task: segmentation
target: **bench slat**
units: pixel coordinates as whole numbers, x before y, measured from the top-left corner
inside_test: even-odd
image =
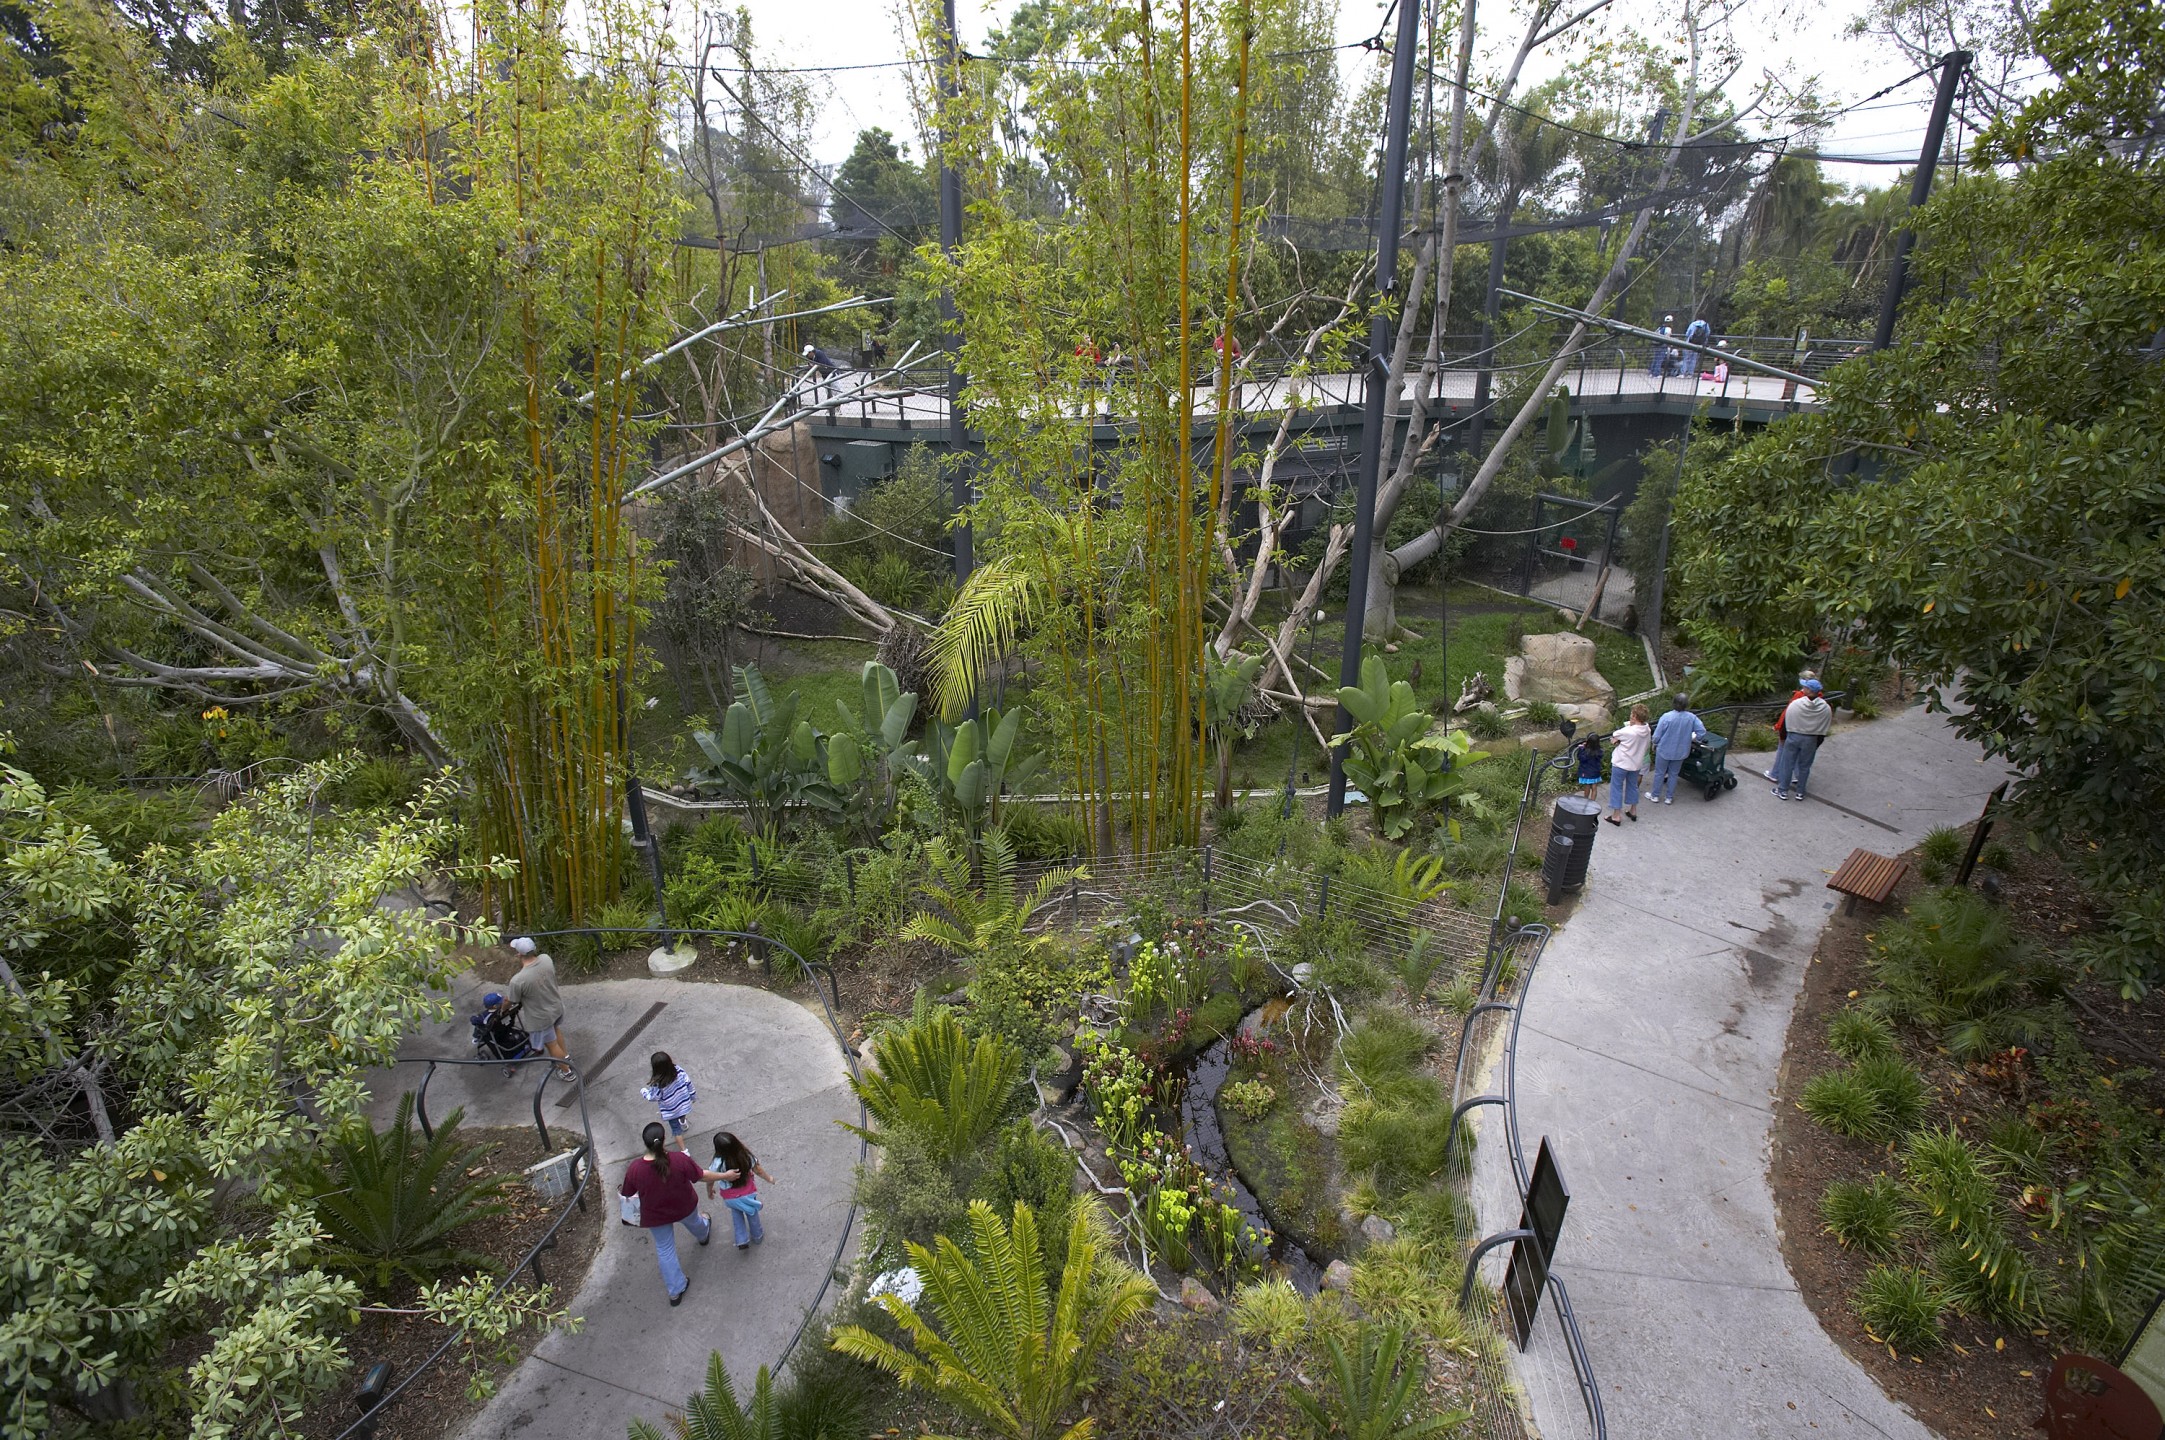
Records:
[[[1827,887],[1838,892],[1878,903],[1886,900],[1908,868],[1907,862],[1858,848],[1853,851],[1826,883]]]

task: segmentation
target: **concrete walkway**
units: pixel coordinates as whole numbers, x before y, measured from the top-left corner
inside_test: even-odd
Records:
[[[744,1390],[760,1365],[774,1366],[827,1275],[849,1210],[859,1145],[835,1120],[858,1118],[839,1048],[816,1008],[757,988],[672,979],[564,984],[566,1044],[583,1069],[601,1174],[591,1198],[608,1219],[601,1251],[569,1307],[584,1329],[546,1338],[463,1433],[467,1440],[589,1440],[622,1435],[633,1416],[656,1422],[703,1384],[710,1352],[718,1351]],[[745,1253],[734,1250],[725,1208],[712,1202],[717,1239],[701,1250],[679,1226],[677,1246],[692,1286],[680,1308],[669,1308],[650,1239],[616,1222],[616,1192],[627,1162],[641,1153],[640,1131],[657,1113],[639,1094],[654,1050],[665,1050],[691,1073],[700,1091],[689,1137],[695,1159],[709,1160],[714,1130],[736,1131],[775,1179],[763,1185],[765,1242]],[[439,1068],[428,1090],[429,1114],[438,1119],[462,1104],[469,1124],[531,1125],[535,1066],[508,1082],[496,1067]],[[458,1020],[411,1037],[406,1056],[472,1056],[466,1016],[509,971],[509,958],[487,978],[464,976],[453,994]],[[579,1106],[570,1088],[552,1082],[543,1096],[543,1113],[560,1150],[579,1135]],[[419,1084],[420,1067],[401,1066],[395,1085],[378,1085],[371,1111],[387,1119],[399,1090]]]
[[[1642,806],[1638,824],[1601,825],[1584,899],[1542,958],[1520,1032],[1517,1092],[1527,1162],[1546,1135],[1572,1197],[1556,1256],[1600,1383],[1609,1436],[1624,1440],[1664,1436],[1881,1436],[1925,1440],[1931,1432],[1887,1397],[1823,1330],[1799,1294],[1780,1253],[1769,1175],[1773,1095],[1791,1016],[1817,936],[1835,900],[1823,882],[1854,847],[1899,854],[1936,825],[1971,821],[2005,772],[1956,739],[1943,720],[1919,709],[1836,732],[1819,755],[1807,804],[1777,802],[1761,775],[1767,756],[1738,757],[1739,788],[1712,802],[1685,790],[1672,805]],[[1520,1367],[1541,1433],[1551,1439],[1586,1433],[1585,1409],[1547,1313]],[[1476,1156],[1485,1230],[1517,1223],[1499,1129],[1488,1120]]]

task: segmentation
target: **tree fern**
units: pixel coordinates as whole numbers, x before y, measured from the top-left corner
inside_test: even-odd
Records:
[[[970,1153],[1009,1113],[1022,1073],[1022,1059],[1013,1046],[996,1036],[967,1037],[951,1011],[944,1010],[884,1033],[877,1046],[877,1068],[851,1080],[852,1087],[877,1125],[872,1129],[847,1126],[874,1144],[882,1143],[881,1130],[910,1129],[950,1163]]]
[[[1034,1212],[1017,1202],[1010,1224],[1004,1224],[990,1205],[978,1200],[970,1206],[971,1249],[967,1254],[950,1236],[938,1236],[935,1250],[909,1245],[911,1262],[923,1279],[927,1316],[891,1294],[879,1300],[910,1343],[907,1349],[856,1325],[839,1327],[832,1342],[835,1349],[886,1370],[908,1387],[929,1389],[1012,1440],[1088,1440],[1094,1424],[1086,1417],[1063,1427],[1062,1419],[1118,1329],[1150,1305],[1156,1289],[1139,1276],[1096,1285],[1097,1244],[1088,1213],[1078,1213],[1070,1224],[1066,1262],[1056,1294],[1049,1292]]]
[[[973,884],[968,848],[937,838],[926,849],[929,874],[922,888],[937,908],[920,911],[903,931],[904,939],[930,941],[957,955],[979,954],[1000,938],[1018,938],[1032,915],[1072,881],[1088,875],[1082,867],[1056,867],[1042,874],[1026,894],[1019,889],[1015,874],[1017,861],[1013,843],[1001,826],[988,827],[977,847],[982,882]]]

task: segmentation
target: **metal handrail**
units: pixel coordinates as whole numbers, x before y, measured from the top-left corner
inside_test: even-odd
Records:
[[[554,1247],[558,1234],[574,1209],[586,1210],[586,1193],[595,1173],[595,1151],[582,1078],[574,1065],[571,1083],[576,1087],[585,1139],[573,1156],[574,1185],[572,1195],[550,1226],[517,1263],[508,1268],[489,1296],[492,1303],[500,1298],[522,1271],[532,1268],[537,1283],[546,1284],[540,1262],[541,1253]],[[509,1061],[474,1057],[417,1057],[394,1060],[393,1065],[422,1064],[428,1066],[414,1107],[424,1135],[432,1139],[434,1131],[425,1111],[425,1089],[438,1065],[488,1066],[542,1064],[545,1068],[535,1093],[535,1116],[541,1128],[544,1159],[550,1146],[546,1125],[540,1121],[540,1097],[560,1062],[542,1053]],[[385,1412],[414,1381],[427,1372],[466,1335],[463,1326],[451,1333],[428,1355],[350,1425],[337,1432],[334,1440],[373,1434]]]
[[[738,939],[775,946],[789,953],[807,973],[824,972],[834,997],[833,1007],[815,982],[813,987],[853,1082],[861,1077],[857,1062],[859,1057],[841,1027],[834,1008],[840,1004],[838,981],[832,966],[824,960],[814,960],[773,936],[747,931],[635,925],[603,927],[576,927],[553,930],[525,930],[514,932],[536,940],[574,935],[639,934],[660,938],[709,938]],[[842,1232],[819,1289],[774,1365],[773,1372],[779,1374],[821,1308],[838,1272],[857,1218],[859,1208],[853,1191]],[[858,1128],[860,1142],[858,1162],[861,1166],[869,1155],[869,1119],[860,1094]]]

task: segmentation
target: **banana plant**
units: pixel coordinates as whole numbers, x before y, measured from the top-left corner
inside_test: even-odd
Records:
[[[868,661],[862,670],[862,705],[838,698],[835,703],[843,725],[828,740],[827,758],[828,780],[848,798],[862,797],[864,804],[852,804],[873,840],[883,832],[895,806],[900,777],[906,772],[924,770],[924,762],[908,741],[908,732],[917,712],[917,693],[901,690],[894,671],[878,661]]]
[[[973,843],[987,826],[999,824],[1001,792],[1007,787],[1021,787],[1044,766],[1043,755],[1025,749],[1021,741],[1021,709],[989,710],[954,727],[938,721],[932,726],[930,775],[943,806],[960,821]]]
[[[1344,763],[1345,774],[1369,799],[1380,834],[1397,841],[1413,828],[1420,813],[1464,787],[1456,768],[1485,756],[1472,750],[1464,732],[1429,733],[1432,720],[1407,681],[1391,682],[1382,658],[1371,655],[1363,661],[1360,685],[1340,688],[1339,700],[1356,723],[1350,731],[1332,738],[1333,745],[1350,745]]]
[[[1242,724],[1241,713],[1251,696],[1264,663],[1264,656],[1244,657],[1233,656],[1223,661],[1209,656],[1205,685],[1206,718],[1216,755],[1216,803],[1221,809],[1231,803],[1231,760],[1235,739],[1252,737],[1255,726]]]
[[[694,731],[693,739],[710,762],[709,770],[690,772],[687,778],[696,786],[715,787],[746,805],[751,828],[755,834],[773,834],[791,808],[809,808],[836,815],[842,811],[841,793],[829,776],[826,738],[796,715],[797,697],[793,694],[776,701],[755,664],[740,670],[741,697],[726,711],[720,731]]]

